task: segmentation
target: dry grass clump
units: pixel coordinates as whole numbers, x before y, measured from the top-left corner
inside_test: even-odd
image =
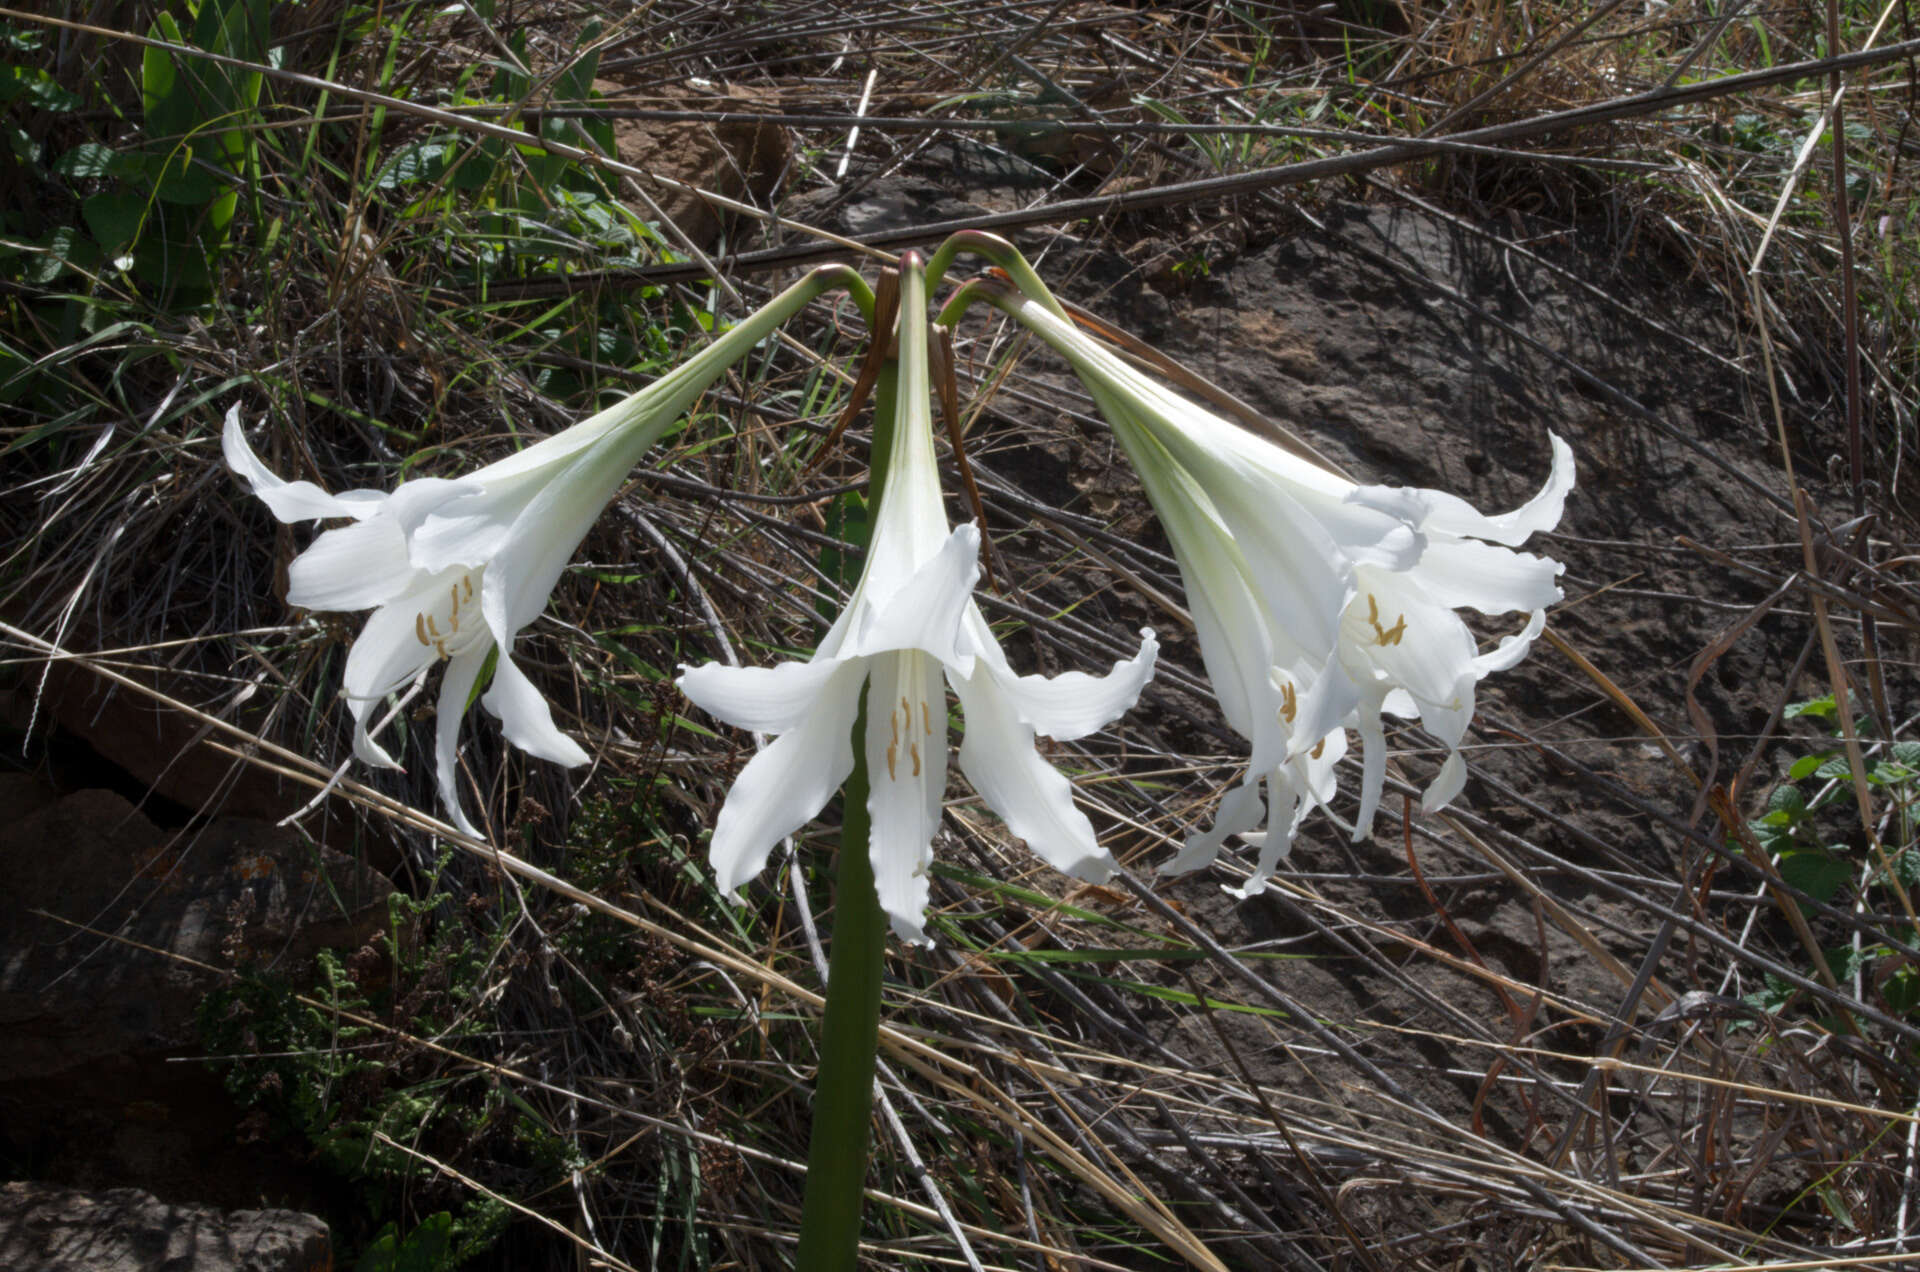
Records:
[[[0,389],[9,736],[37,755],[42,672],[67,659],[165,695],[215,742],[317,789],[350,753],[336,690],[355,619],[287,613],[283,571],[307,536],[275,526],[219,466],[217,420],[239,401],[277,471],[339,489],[463,471],[559,427],[651,376],[763,296],[845,203],[968,155],[1000,174],[982,214],[1064,232],[1038,241],[1074,269],[1110,245],[1173,296],[1340,199],[1422,200],[1520,255],[1575,229],[1720,292],[1735,340],[1700,361],[1748,392],[1741,454],[1765,449],[1781,543],[1707,544],[1718,568],[1771,594],[1729,624],[1667,701],[1640,700],[1569,644],[1558,666],[1613,735],[1574,746],[1545,718],[1501,735],[1536,768],[1498,771],[1499,814],[1402,823],[1283,882],[1273,934],[1225,944],[1232,913],[1206,889],[1174,894],[1149,873],[1218,792],[1235,752],[1189,659],[1171,657],[1135,719],[1059,754],[1129,874],[1098,890],[1051,877],[969,799],[950,805],[935,890],[940,945],[892,963],[869,1233],[876,1266],[1067,1268],[1869,1266],[1912,1248],[1916,1148],[1913,674],[1920,624],[1905,499],[1920,375],[1911,55],[1851,72],[1843,119],[1850,214],[1838,218],[1826,148],[1805,149],[1828,90],[1804,77],[1510,142],[1378,158],[1309,183],[1307,163],[1821,56],[1824,13],[1697,4],[1202,6],[1165,10],[1080,2],[386,8],[341,2],[274,12],[273,61],[206,190],[106,156],[187,143],[146,135],[139,49],[158,7],[120,3],[67,22],[5,15],[17,182],[0,182]],[[833,813],[736,908],[712,892],[700,838],[752,743],[690,718],[670,683],[680,661],[764,661],[815,641],[857,562],[864,425],[826,451],[862,334],[851,307],[820,305],[721,384],[594,531],[521,656],[597,763],[582,779],[524,759],[471,727],[463,772],[500,855],[444,855],[428,772],[347,774],[301,829],[373,853],[419,903],[388,966],[351,965],[311,1009],[364,1031],[350,1093],[300,1129],[408,1230],[445,1210],[502,1266],[780,1267],[797,1217]],[[1028,471],[1090,450],[1086,406],[985,328],[962,334],[983,499],[1007,576],[986,605],[1024,667],[1103,666],[1143,621],[1177,629],[1178,576],[1121,478],[1090,471],[1048,496]],[[746,116],[791,146],[772,189],[735,183],[707,239],[647,210],[717,171],[637,172],[619,163],[613,125],[728,129]],[[1753,728],[1730,728],[1692,699],[1749,628],[1802,653]],[[1853,6],[1835,15],[1846,51],[1911,39],[1903,12]],[[1487,889],[1528,912],[1528,930],[1491,937],[1455,913]],[[1666,857],[1616,841],[1623,809],[1655,826]],[[330,1092],[351,1075],[312,1058],[280,1078]],[[868,262],[918,230],[887,224],[847,255]],[[379,1223],[335,1214],[350,1244],[374,1241]],[[432,721],[411,713],[396,729],[416,753]],[[1828,506],[1795,505],[1791,461]],[[288,1055],[346,1054],[296,1030]]]

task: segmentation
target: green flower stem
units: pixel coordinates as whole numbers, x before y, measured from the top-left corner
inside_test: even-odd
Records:
[[[852,734],[854,766],[842,789],[843,827],[839,847],[827,987],[796,1268],[803,1272],[853,1272],[857,1265],[869,1147],[887,921],[878,901],[870,852],[869,778],[866,764],[867,692],[864,687]],[[899,367],[889,360],[877,375],[873,397],[876,426],[870,462],[867,526],[875,525],[893,453]],[[891,332],[873,332],[872,340],[889,341]]]
[[[1004,271],[1019,291],[1044,305],[1059,318],[1068,321],[1068,315],[1031,265],[1012,243],[1002,237],[982,231],[960,231],[948,237],[935,252],[927,266],[927,289],[935,290],[956,257],[962,252],[969,252],[984,258]],[[948,313],[943,310],[936,322],[948,324]]]
[[[887,921],[879,905],[869,851],[868,777],[864,755],[867,703],[864,689],[855,725],[855,766],[843,788],[843,825],[838,860],[829,972],[796,1266],[804,1272],[852,1272],[857,1264],[868,1156]]]

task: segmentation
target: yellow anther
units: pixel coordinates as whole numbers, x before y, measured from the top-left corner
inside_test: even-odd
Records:
[[[896,770],[897,750],[897,743],[889,743],[886,754],[889,780],[897,780]]]
[[[1310,758],[1317,760],[1323,755],[1326,743],[1324,738],[1310,751]]]
[[[471,601],[473,593],[473,587],[470,575],[463,575],[462,583],[463,589],[463,599]]]
[[[927,703],[923,700],[920,705],[923,725],[923,731],[930,736],[932,732],[930,721],[929,711]]]
[[[437,639],[441,639],[441,635],[433,618],[430,614],[425,616],[426,627],[429,633]]]
[[[1292,724],[1296,718],[1298,709],[1296,687],[1290,682],[1282,686],[1282,694],[1281,717],[1287,724]]]
[[[426,617],[424,612],[416,615],[416,634],[419,641],[424,647],[432,644],[426,629]]]
[[[890,716],[891,737],[890,742],[890,749],[897,746],[899,739],[899,717],[897,712]]]
[[[1400,615],[1391,630],[1381,624],[1377,599],[1371,592],[1367,596],[1369,608],[1368,622],[1374,630],[1377,644],[1381,646],[1397,645],[1405,634],[1406,628],[1406,619],[1404,614]]]
[[[916,742],[909,745],[910,756],[912,761],[912,776],[919,777],[922,771],[920,753]]]

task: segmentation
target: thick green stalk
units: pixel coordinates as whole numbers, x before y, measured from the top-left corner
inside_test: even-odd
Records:
[[[866,762],[867,690],[864,686],[851,740],[855,766],[842,788],[843,826],[839,849],[827,987],[796,1268],[803,1272],[854,1272],[862,1223],[883,970],[888,921],[879,903],[871,860],[871,821],[868,807],[869,777]],[[868,486],[868,528],[873,533],[898,443],[900,365],[891,359],[883,364],[873,388],[875,431]],[[906,298],[924,311],[924,288],[909,286]],[[875,330],[871,338],[885,344],[893,333]],[[909,255],[909,272],[918,263]]]
[[[868,777],[864,755],[867,706],[864,688],[854,731],[855,768],[843,787],[843,828],[839,848],[828,983],[796,1266],[802,1272],[851,1272],[856,1267],[864,1199],[887,922],[878,902],[869,852]]]

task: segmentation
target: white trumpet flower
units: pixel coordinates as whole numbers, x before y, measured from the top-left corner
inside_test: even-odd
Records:
[[[1260,891],[1307,813],[1331,800],[1348,727],[1360,733],[1364,768],[1353,836],[1367,835],[1382,795],[1386,754],[1382,714],[1417,718],[1449,751],[1423,796],[1422,809],[1434,812],[1460,793],[1467,774],[1459,746],[1473,713],[1477,681],[1520,662],[1543,627],[1545,607],[1559,599],[1560,562],[1508,549],[1557,524],[1575,480],[1572,451],[1551,434],[1552,470],[1544,488],[1520,509],[1486,517],[1454,495],[1432,490],[1359,485],[1254,435],[1165,389],[1038,301],[1007,301],[1008,310],[1070,360],[1129,455],[1168,534],[1183,574],[1207,672],[1229,724],[1253,744],[1246,778],[1224,797],[1212,828],[1191,836],[1168,871],[1192,870],[1212,862],[1225,838],[1237,834],[1262,848],[1247,893]],[[1455,610],[1461,606],[1491,614],[1530,612],[1525,626],[1483,655]]]
[[[380,703],[446,661],[437,710],[436,769],[439,791],[455,825],[477,836],[461,805],[455,778],[459,726],[474,687],[495,652],[492,681],[481,702],[500,720],[506,740],[529,754],[571,767],[586,763],[588,753],[554,725],[547,702],[510,656],[516,635],[540,614],[574,550],[642,456],[726,368],[833,281],[818,273],[797,284],[651,386],[563,431],[459,479],[409,479],[390,492],[362,489],[332,495],[309,481],[285,481],[269,470],[247,444],[237,405],[227,413],[222,441],[225,460],[282,523],[349,517],[353,524],[324,531],[290,564],[288,603],[318,611],[374,610],[348,654],[342,690],[354,722],[354,752],[370,765],[400,767],[368,729]]]
[[[713,831],[710,856],[719,887],[731,894],[762,869],[773,846],[818,813],[854,769],[852,733],[865,685],[869,712],[862,746],[869,776],[870,856],[879,900],[900,938],[925,944],[926,874],[946,786],[948,714],[942,676],[955,692],[965,718],[959,766],[1012,832],[1055,868],[1086,880],[1105,880],[1114,864],[1073,802],[1070,782],[1036,753],[1036,733],[1068,741],[1099,729],[1131,707],[1152,672],[1158,644],[1145,630],[1138,654],[1099,678],[1073,671],[1051,678],[1015,674],[971,596],[979,571],[979,533],[971,523],[948,530],[932,439],[924,277],[912,261],[902,274],[899,383],[893,440],[865,565],[847,605],[810,659],[763,668],[683,667],[678,683],[689,699],[712,715],[737,727],[779,735],[747,764],[728,793]]]

